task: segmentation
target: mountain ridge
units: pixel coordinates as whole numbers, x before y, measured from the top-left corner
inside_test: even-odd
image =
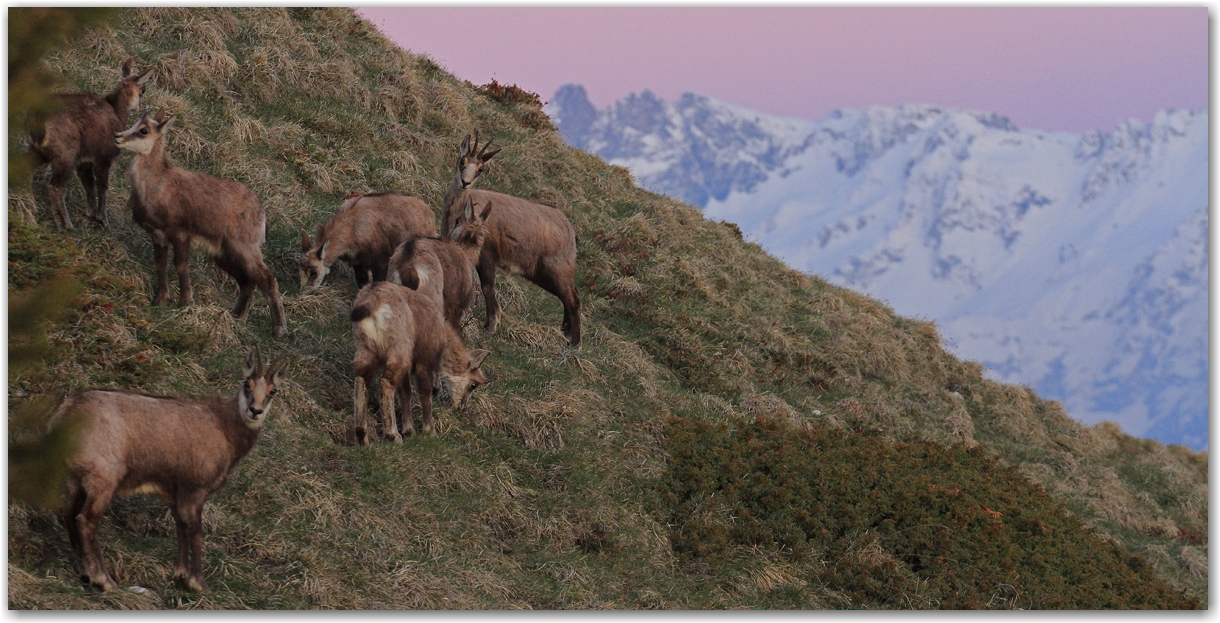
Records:
[[[1206,395],[1206,350],[1194,336],[1205,330],[1173,319],[1184,314],[1196,319],[1206,307],[1206,270],[1187,270],[1191,283],[1171,285],[1180,271],[1166,267],[1139,276],[1155,255],[1175,255],[1166,245],[1199,245],[1174,234],[1178,226],[1207,212],[1207,112],[1162,110],[1150,122],[1124,121],[1112,132],[1069,133],[1019,129],[1002,114],[914,105],[835,111],[819,122],[774,119],[772,134],[761,133],[769,117],[688,93],[670,105],[650,95],[631,96],[600,112],[587,103],[580,86],[562,86],[549,109],[565,139],[631,170],[645,187],[690,201],[712,218],[726,219],[793,266],[882,298],[904,313],[934,318],[962,356],[984,362],[995,379],[1027,384],[1067,404],[1070,412],[1088,423],[1110,418],[1138,433],[1157,430],[1163,441],[1207,447],[1206,401],[1181,399],[1184,394]],[[1148,360],[1142,367],[1074,357],[1069,351],[1135,355],[1137,344],[1167,343],[1160,351],[1187,355],[1192,371],[1184,376]],[[1177,303],[1163,305],[1148,322],[1120,324],[1114,306],[1172,290],[1179,293]],[[648,99],[659,120],[646,135],[619,122],[640,99]],[[751,127],[752,144],[717,135],[741,127]],[[1063,356],[1096,373],[1065,375]],[[1081,343],[1080,322],[1106,325]],[[580,127],[567,125],[565,110],[582,109]],[[1138,385],[1119,399],[1107,386]],[[1171,387],[1176,400],[1158,399],[1161,384]],[[1070,317],[1073,304],[1089,321]],[[739,169],[715,165],[735,158]],[[701,122],[716,116],[739,122]],[[1015,347],[1032,339],[1041,346]],[[1125,378],[1112,372],[1126,367]]]

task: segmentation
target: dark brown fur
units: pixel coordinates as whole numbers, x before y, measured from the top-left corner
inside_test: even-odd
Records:
[[[207,590],[202,571],[202,506],[209,496],[225,485],[229,471],[255,446],[273,396],[287,366],[273,364],[263,375],[256,348],[247,356],[242,385],[235,395],[198,400],[114,391],[93,390],[78,392],[65,399],[52,420],[52,426],[66,417],[82,423],[79,446],[68,462],[68,505],[62,516],[73,552],[82,567],[82,581],[103,591],[118,588],[106,569],[97,534],[98,524],[114,496],[154,492],[168,503],[177,528],[179,555],[173,579],[182,589]]]
[[[51,164],[51,176],[49,190],[53,215],[59,228],[74,229],[64,201],[67,186],[73,175],[78,175],[86,193],[86,217],[109,229],[107,198],[111,168],[120,153],[112,137],[127,127],[129,111],[138,106],[153,70],[138,75],[131,71],[133,59],[129,58],[123,63],[118,84],[110,93],[102,97],[81,93],[59,95],[64,111],[52,117],[32,133],[29,150],[39,164]]]
[[[128,131],[115,135],[116,144],[138,152],[130,170],[132,191],[129,203],[134,221],[148,232],[153,242],[158,281],[152,304],[162,306],[168,299],[168,251],[172,243],[180,286],[179,306],[189,305],[192,300],[188,264],[191,243],[195,242],[212,257],[218,266],[238,282],[239,295],[232,314],[239,319],[246,318],[256,285],[269,302],[274,337],[285,335],[287,329],[277,281],[262,259],[261,247],[265,240],[266,222],[261,202],[251,189],[243,184],[173,166],[166,157],[164,136],[173,120],[160,111],[155,118],[145,114]]]
[[[467,351],[457,333],[443,321],[440,303],[419,292],[386,281],[364,286],[357,295],[351,315],[356,352],[354,361],[355,383],[353,426],[358,444],[369,445],[372,441],[367,424],[367,390],[378,372],[383,371],[380,382],[383,435],[397,443],[402,441],[402,435],[414,433],[414,424],[410,409],[412,378],[420,400],[423,429],[431,435],[434,431],[432,401],[435,378],[439,376],[447,385],[455,407],[463,405],[473,390],[488,380],[479,367],[490,352],[483,350]],[[395,397],[402,417],[395,410]]]
[[[334,260],[343,260],[351,266],[358,286],[362,287],[371,281],[386,281],[388,261],[397,247],[410,238],[436,236],[435,215],[421,199],[395,193],[379,192],[365,194],[345,201],[337,214],[328,222],[319,226],[314,240],[302,230],[301,254],[298,258],[302,289],[312,279],[314,287],[320,286]]]

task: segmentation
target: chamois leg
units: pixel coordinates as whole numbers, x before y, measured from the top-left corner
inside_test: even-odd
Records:
[[[580,345],[581,336],[580,315],[581,305],[574,282],[574,277],[568,273],[572,272],[562,268],[556,269],[552,263],[546,263],[537,275],[533,276],[530,280],[558,298],[563,306],[564,312],[561,330],[569,340],[571,346],[576,347]]]
[[[154,234],[152,238],[154,250],[154,257],[157,273],[157,281],[152,303],[155,306],[166,305],[168,298],[168,267],[169,245],[163,235],[158,235]]]
[[[247,315],[252,302],[253,293],[256,286],[254,281],[244,269],[245,267],[239,262],[233,261],[228,253],[223,253],[215,258],[216,265],[235,280],[239,289],[237,301],[231,313],[236,319],[244,319]]]
[[[176,585],[183,589],[199,592],[205,591],[207,587],[202,575],[202,509],[207,493],[204,489],[180,497],[177,504],[177,514],[185,528],[179,531],[180,538],[184,536],[189,560],[189,568],[184,570],[181,559],[173,578]],[[179,548],[180,556],[183,550],[183,544],[180,540]]]
[[[432,382],[433,375],[431,371],[425,370],[421,370],[415,376],[415,381],[421,408],[422,427],[424,432],[431,436],[435,436],[434,423],[434,417],[432,401],[434,390]]]
[[[49,192],[53,216],[61,229],[71,230],[75,229],[73,225],[65,204],[66,188],[74,172],[71,166],[52,161],[52,173],[49,186]]]
[[[377,368],[377,360],[368,351],[358,348],[353,364],[355,376],[354,391],[353,429],[357,445],[371,445],[372,440],[367,431],[368,386],[371,385],[373,376]]]
[[[84,492],[75,486],[69,485],[70,490],[68,496],[69,504],[61,516],[61,520],[68,534],[74,565],[78,570],[83,572],[83,566],[84,554],[79,526],[76,521],[76,517],[82,512],[86,498]],[[83,577],[83,581],[87,581],[87,577]]]
[[[110,176],[111,163],[105,164],[96,164],[94,168],[94,179],[96,184],[97,194],[97,208],[94,216],[96,221],[106,229],[110,229],[110,225],[108,216],[107,199]]]
[[[361,289],[370,282],[368,274],[368,268],[360,264],[351,264],[358,289]]]
[[[398,385],[397,390],[397,399],[400,412],[399,426],[398,430],[404,437],[409,436],[414,434],[414,421],[411,409],[411,389],[410,380],[405,374],[404,377]]]
[[[281,337],[288,334],[282,300],[278,288],[278,283],[272,272],[267,267],[259,257],[250,274],[269,304],[272,323],[272,336]]]
[[[193,299],[189,275],[189,262],[190,240],[189,234],[178,234],[171,240],[174,250],[174,262],[179,281],[180,290],[178,303],[178,307],[185,307],[191,304]]]
[[[388,258],[387,263],[381,264],[375,264],[369,268],[371,273],[371,280],[374,282],[382,282],[387,281],[388,267]]]
[[[488,256],[481,255],[477,266],[477,270],[485,302],[487,316],[485,327],[488,333],[494,333],[500,321],[500,308],[497,301],[494,288],[496,272],[496,261]]]
[[[189,576],[189,536],[186,521],[182,515],[178,504],[174,504],[169,507],[174,520],[177,536],[178,556],[172,580],[177,585],[184,583]]]
[[[86,207],[85,211],[86,217],[96,221],[95,215],[97,204],[97,187],[95,179],[95,168],[92,162],[86,162],[79,165],[76,170],[77,176],[80,180],[86,196]]]
[[[97,532],[99,522],[106,511],[113,495],[113,491],[98,479],[94,479],[90,482],[84,483],[85,498],[80,513],[76,515],[75,520],[80,536],[83,552],[84,579],[94,588],[104,591],[117,589],[118,585],[107,572]]]
[[[402,436],[398,431],[395,409],[394,398],[403,376],[402,368],[388,362],[380,382],[381,388],[381,416],[383,428],[383,436],[397,443],[402,443]]]

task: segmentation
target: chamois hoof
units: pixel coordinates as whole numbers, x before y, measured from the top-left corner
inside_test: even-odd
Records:
[[[273,337],[278,338],[286,336],[288,333],[286,326],[277,326],[272,328],[272,333]]]
[[[87,575],[83,575],[81,580],[91,588],[100,592],[107,592],[119,589],[117,583],[107,574],[106,574],[97,579],[91,577]]]
[[[403,436],[397,433],[386,438],[396,444],[403,444]]]
[[[364,428],[359,427],[355,429],[356,444],[362,446],[368,446],[372,444],[372,441]]]
[[[175,585],[182,590],[194,592],[205,592],[207,588],[206,582],[200,578],[190,576],[175,574],[173,581]]]

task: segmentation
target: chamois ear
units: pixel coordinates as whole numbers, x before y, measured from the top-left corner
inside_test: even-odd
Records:
[[[478,369],[491,353],[489,350],[478,349],[477,350],[471,351],[469,355],[469,370],[473,370]]]
[[[329,244],[330,240],[326,239],[322,245],[319,251],[319,261],[325,261],[326,254]]]
[[[247,379],[257,375],[261,366],[261,357],[257,344],[248,352],[243,369],[243,377]]]
[[[159,125],[163,123],[166,117],[167,113],[166,108],[162,107],[157,110],[157,111],[152,120]]]
[[[462,155],[469,153],[469,144],[471,138],[469,134],[464,138],[459,149],[459,154]]]
[[[483,154],[480,159],[484,164],[490,160],[503,149],[498,147],[497,149],[487,153]]]
[[[266,379],[272,384],[278,386],[282,381],[288,366],[288,361],[276,361],[270,366],[265,376]]]
[[[466,200],[466,204],[463,211],[462,218],[467,222],[474,220],[473,202],[472,198],[468,193]]]
[[[158,129],[163,134],[169,130],[176,118],[176,116],[170,115],[161,122]]]
[[[121,68],[120,77],[124,79],[132,75],[132,66],[135,58],[129,57],[124,62]]]
[[[494,203],[489,203],[483,210],[479,218],[481,222],[487,220],[492,209],[494,207]]]
[[[301,230],[301,249],[302,253],[306,253],[312,249],[312,241],[309,235],[305,230]]]
[[[136,84],[142,86],[148,82],[152,78],[156,71],[156,68],[151,68],[139,76],[136,82]]]

